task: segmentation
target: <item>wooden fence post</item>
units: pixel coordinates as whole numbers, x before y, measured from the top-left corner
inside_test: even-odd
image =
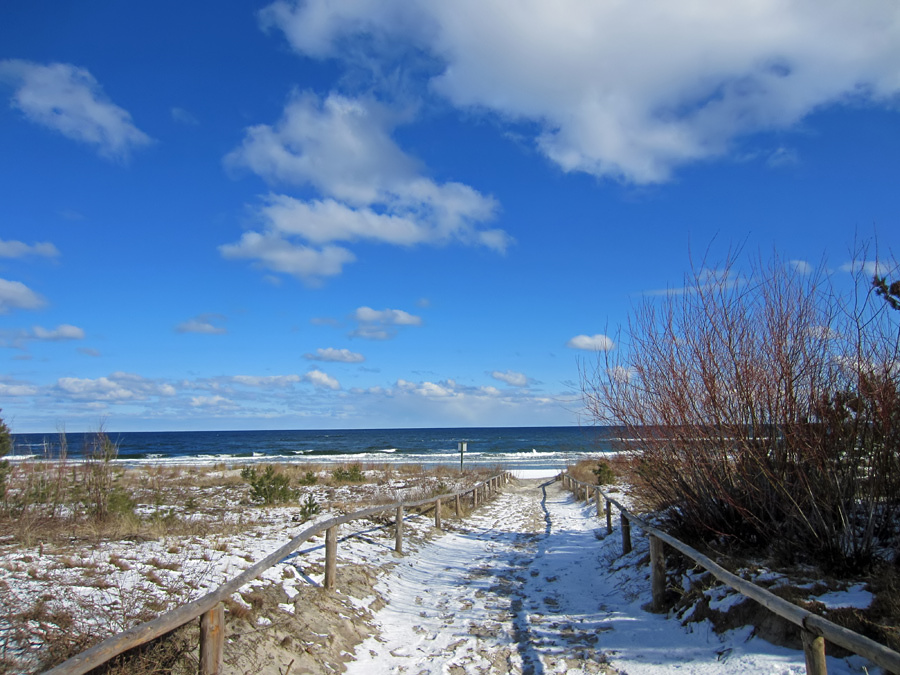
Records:
[[[807,675],[827,675],[827,665],[825,655],[825,639],[803,628],[801,628],[801,635],[804,651]]]
[[[474,488],[472,492],[473,496],[473,509],[477,507],[478,501],[478,487]]]
[[[403,524],[404,510],[402,505],[399,505],[396,510],[395,527],[395,552],[401,556],[403,552]]]
[[[333,589],[335,585],[336,571],[337,533],[338,526],[336,525],[326,529],[326,538],[325,551],[326,555],[325,564],[324,588],[329,590]]]
[[[601,488],[597,487],[595,493],[595,498],[596,512],[597,518],[600,518],[602,513],[601,500],[601,494],[600,489]]]
[[[458,493],[455,497],[455,506],[456,516],[457,518],[461,518],[461,497]]]
[[[620,519],[622,534],[622,541],[623,555],[632,551],[632,547],[630,531],[630,522],[624,513],[620,513]]]
[[[442,529],[441,514],[441,499],[437,499],[435,503],[435,513],[434,520],[435,528],[439,530]]]
[[[666,574],[666,562],[663,542],[654,535],[649,534],[652,601],[652,611],[657,612],[663,612],[665,608]]]
[[[606,500],[605,505],[605,509],[607,528],[607,534],[612,534],[613,530],[612,519],[611,506],[611,502],[608,500]]]
[[[200,664],[199,669],[200,675],[219,675],[223,662],[224,632],[224,603],[221,602],[201,616],[200,625]]]

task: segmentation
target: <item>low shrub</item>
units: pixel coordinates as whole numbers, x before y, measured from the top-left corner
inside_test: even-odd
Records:
[[[320,512],[320,506],[311,493],[309,494],[301,504],[299,512],[300,522],[306,522],[316,515]]]
[[[336,482],[358,483],[366,480],[360,464],[356,463],[345,467],[337,467],[332,472],[332,476]]]
[[[267,464],[259,473],[255,467],[246,466],[241,471],[241,477],[248,482],[251,488],[251,495],[254,500],[268,505],[290,501],[294,496],[289,477],[276,471],[275,467]]]
[[[592,470],[597,479],[597,485],[603,485],[612,484],[616,482],[617,478],[612,468],[608,462],[604,460],[600,460],[596,468]]]
[[[318,478],[315,472],[310,470],[305,472],[305,474],[299,478],[297,482],[301,485],[308,486],[314,485],[318,482]]]

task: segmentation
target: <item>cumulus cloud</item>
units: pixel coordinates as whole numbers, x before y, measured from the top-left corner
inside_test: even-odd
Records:
[[[219,324],[226,319],[224,316],[216,314],[203,314],[177,325],[175,329],[178,333],[220,334],[227,334],[227,329]]]
[[[18,397],[33,396],[39,393],[39,389],[35,385],[9,380],[4,381],[0,381],[0,396],[7,397]]]
[[[19,241],[12,240],[8,241],[0,240],[0,258],[21,258],[31,256],[36,256],[54,258],[60,255],[58,249],[51,243],[45,242],[29,245]]]
[[[361,354],[346,349],[324,348],[318,348],[315,353],[308,353],[304,355],[306,359],[328,362],[355,363],[360,363],[365,361],[365,357]]]
[[[568,348],[593,351],[608,351],[614,349],[615,345],[613,341],[607,336],[602,334],[596,334],[591,336],[582,334],[572,338],[565,344]]]
[[[31,290],[24,284],[20,282],[0,279],[0,314],[5,314],[14,309],[37,309],[44,306],[46,302],[43,297]]]
[[[54,130],[71,139],[96,147],[100,155],[108,159],[125,160],[133,150],[151,143],[152,139],[135,126],[128,112],[110,101],[95,78],[85,69],[63,63],[41,64],[20,60],[0,60],[0,79],[11,83],[17,88],[11,100],[12,106],[20,110],[30,121]]]
[[[76,326],[67,324],[62,324],[53,329],[49,330],[38,326],[33,326],[33,338],[37,340],[52,341],[77,340],[84,339],[85,335],[84,330]]]
[[[355,256],[347,249],[337,246],[327,246],[320,249],[290,242],[277,232],[260,233],[251,231],[244,233],[239,242],[220,246],[219,251],[226,259],[249,259],[262,268],[291,275],[312,284],[318,283],[322,277],[336,276],[342,272],[345,264],[355,261]]]
[[[334,378],[319,370],[315,369],[305,374],[304,379],[318,388],[330,389],[331,390],[339,390],[341,387],[340,383]]]
[[[139,375],[121,372],[117,372],[105,377],[95,378],[81,378],[69,377],[59,378],[56,385],[57,392],[71,399],[80,401],[116,403],[139,401],[145,401],[154,397],[166,397],[175,395],[176,391],[173,386],[145,378]]]
[[[398,326],[417,326],[422,324],[422,319],[403,310],[393,309],[375,310],[366,306],[361,306],[355,312],[352,318],[356,320],[358,324],[356,329],[351,332],[351,336],[359,337],[372,340],[387,340],[396,336]]]
[[[493,371],[490,376],[495,379],[503,382],[511,386],[520,387],[526,387],[528,384],[528,379],[525,374],[513,371],[499,372],[501,371]]]
[[[462,109],[493,112],[500,120],[533,124],[535,146],[562,169],[638,183],[667,181],[679,166],[727,154],[741,137],[763,130],[789,129],[816,109],[850,101],[889,103],[900,90],[900,28],[893,0],[875,0],[861,4],[833,0],[760,3],[756,0],[739,0],[725,4],[710,0],[687,3],[651,0],[637,4],[572,0],[524,5],[507,0],[459,0],[450,4],[423,0],[365,0],[338,4],[327,0],[277,0],[260,14],[264,28],[281,30],[294,50],[314,58],[367,59],[376,74],[400,52],[429,60],[429,89]]]
[[[225,256],[255,259],[266,268],[307,279],[340,274],[342,265],[354,260],[349,250],[335,244],[371,241],[403,246],[445,244],[453,241],[504,251],[512,240],[504,231],[483,227],[497,212],[496,201],[458,182],[437,183],[424,175],[418,162],[404,152],[390,137],[401,117],[372,99],[354,99],[332,94],[323,99],[310,92],[292,95],[278,124],[250,126],[240,147],[225,156],[226,166],[247,168],[274,184],[315,188],[322,198],[302,199],[275,193],[265,196],[254,212],[262,230],[249,233],[238,243],[220,248]],[[302,251],[307,260],[287,267],[276,265],[261,244]],[[339,251],[339,265],[325,266],[312,263],[330,249],[332,262]]]

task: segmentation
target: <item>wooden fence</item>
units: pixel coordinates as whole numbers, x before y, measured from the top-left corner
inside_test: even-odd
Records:
[[[825,639],[866,658],[891,673],[900,674],[900,653],[866,637],[839,626],[729,572],[706,556],[675,538],[659,530],[631,512],[597,486],[579,481],[565,472],[562,476],[564,486],[575,494],[576,499],[581,498],[588,502],[594,497],[598,517],[605,515],[607,534],[613,533],[612,505],[619,511],[623,554],[632,551],[631,522],[639,525],[649,537],[652,599],[652,608],[657,611],[665,610],[666,573],[664,543],[679,551],[713,574],[716,578],[745,596],[754,600],[775,614],[800,627],[808,675],[826,675]],[[601,510],[601,495],[606,507]]]
[[[327,520],[308,527],[286,544],[233,579],[198,599],[183,605],[152,620],[131,628],[109,638],[47,671],[44,675],[81,675],[104,664],[127,651],[168,633],[200,617],[200,675],[215,675],[221,671],[224,642],[224,600],[271,567],[283,560],[310,538],[324,531],[326,535],[326,557],[324,587],[331,590],[336,586],[337,534],[340,525],[395,509],[395,552],[401,555],[403,550],[403,519],[405,510],[426,507],[434,504],[434,521],[437,528],[441,527],[441,505],[453,499],[457,518],[462,514],[462,500],[471,498],[473,508],[498,492],[503,484],[509,481],[510,475],[505,472],[464,490],[413,502],[402,502],[376,506]]]

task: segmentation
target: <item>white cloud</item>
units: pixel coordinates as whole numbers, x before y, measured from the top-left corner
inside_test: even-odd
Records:
[[[0,240],[0,258],[20,258],[28,256],[56,257],[60,255],[58,249],[51,243],[45,242],[29,245],[19,241],[12,240],[8,241]]]
[[[584,335],[579,335],[572,338],[565,344],[568,348],[593,351],[608,351],[614,349],[615,345],[613,341],[607,336],[602,334],[596,334],[592,336]]]
[[[417,326],[422,324],[422,318],[402,310],[393,309],[375,310],[366,306],[362,306],[355,311],[353,317],[358,323],[357,328],[350,335],[372,340],[385,340],[393,338],[396,334],[398,326]]]
[[[365,357],[361,354],[346,349],[324,348],[318,348],[314,354],[305,354],[305,359],[329,362],[354,363],[360,363],[365,361]]]
[[[512,386],[519,387],[526,387],[528,384],[528,379],[525,374],[513,371],[499,372],[501,371],[492,371],[491,377]]]
[[[761,130],[789,129],[816,109],[855,100],[888,103],[900,92],[900,25],[893,0],[852,3],[839,0],[767,2],[756,0],[674,2],[653,0],[638,3],[565,1],[521,4],[508,0],[459,0],[450,4],[420,0],[363,0],[339,4],[324,0],[278,0],[260,13],[263,27],[281,29],[295,50],[315,58],[341,57],[370,63],[372,73],[382,72],[399,53],[430,59],[430,88],[460,108],[491,111],[504,121],[535,123],[535,146],[565,171],[577,171],[639,183],[665,182],[680,165],[725,155],[741,137]]]
[[[191,397],[190,402],[190,406],[198,408],[224,408],[233,409],[239,407],[228,399],[220,395],[215,395],[213,396],[199,396]]]
[[[884,261],[870,260],[854,260],[841,265],[839,270],[850,273],[861,273],[869,277],[878,276],[884,276],[889,274],[897,267],[895,263],[889,263]]]
[[[32,385],[15,382],[15,383],[0,382],[0,396],[7,397],[18,397],[33,396],[39,394],[39,389]]]
[[[349,250],[336,246],[328,246],[318,249],[289,242],[277,233],[245,232],[238,243],[219,246],[219,250],[225,258],[254,260],[263,268],[292,275],[311,284],[316,284],[321,277],[340,275],[344,265],[354,261],[355,257]]]
[[[421,325],[422,321],[421,317],[416,316],[402,310],[393,309],[375,310],[367,306],[363,306],[358,308],[354,314],[354,318],[361,322],[372,323],[376,323],[388,325]]]
[[[84,339],[85,335],[84,330],[78,327],[67,324],[61,324],[54,329],[48,330],[38,326],[33,326],[33,339],[49,341],[78,340]]]
[[[145,401],[153,397],[163,397],[174,396],[177,392],[171,385],[151,380],[135,374],[116,372],[106,377],[94,378],[81,378],[69,377],[59,378],[56,385],[57,391],[69,398],[81,401],[119,403],[138,401]]]
[[[71,139],[95,146],[101,155],[110,159],[126,160],[132,150],[152,143],[150,137],[133,125],[130,113],[108,100],[96,79],[87,70],[70,64],[56,63],[45,65],[19,60],[0,61],[0,79],[12,82],[17,88],[12,99],[12,106],[17,108],[31,121],[54,130]]]
[[[296,274],[272,264],[264,251],[253,251],[252,245],[263,241],[278,242],[281,248],[301,249],[311,258],[336,242],[372,241],[404,246],[458,242],[504,252],[512,240],[504,231],[483,227],[497,214],[497,202],[462,183],[450,182],[440,184],[424,176],[418,162],[404,152],[390,136],[403,119],[372,99],[352,99],[333,93],[323,100],[311,93],[292,95],[278,124],[249,127],[242,145],[224,158],[229,167],[245,167],[276,185],[311,186],[321,194],[321,199],[299,199],[283,194],[269,194],[255,211],[263,232],[252,232],[253,237],[238,244],[249,259],[259,259],[266,268]],[[298,274],[302,277],[325,276],[341,273],[340,267]],[[352,254],[342,248],[341,264],[353,261]],[[233,249],[222,246],[223,254]]]
[[[225,319],[222,315],[214,314],[203,314],[179,324],[175,328],[176,332],[181,333],[218,334],[223,334],[227,333],[227,329],[223,326],[217,324]]]
[[[0,314],[6,314],[12,309],[37,309],[44,306],[47,302],[39,295],[20,282],[0,279]]]
[[[315,369],[306,373],[304,379],[318,388],[323,388],[333,390],[339,390],[341,387],[340,383],[334,378],[319,370]]]
[[[232,382],[246,386],[257,387],[285,387],[303,380],[299,375],[293,374],[292,375],[270,376],[253,376],[241,375],[233,376],[229,378]]]

